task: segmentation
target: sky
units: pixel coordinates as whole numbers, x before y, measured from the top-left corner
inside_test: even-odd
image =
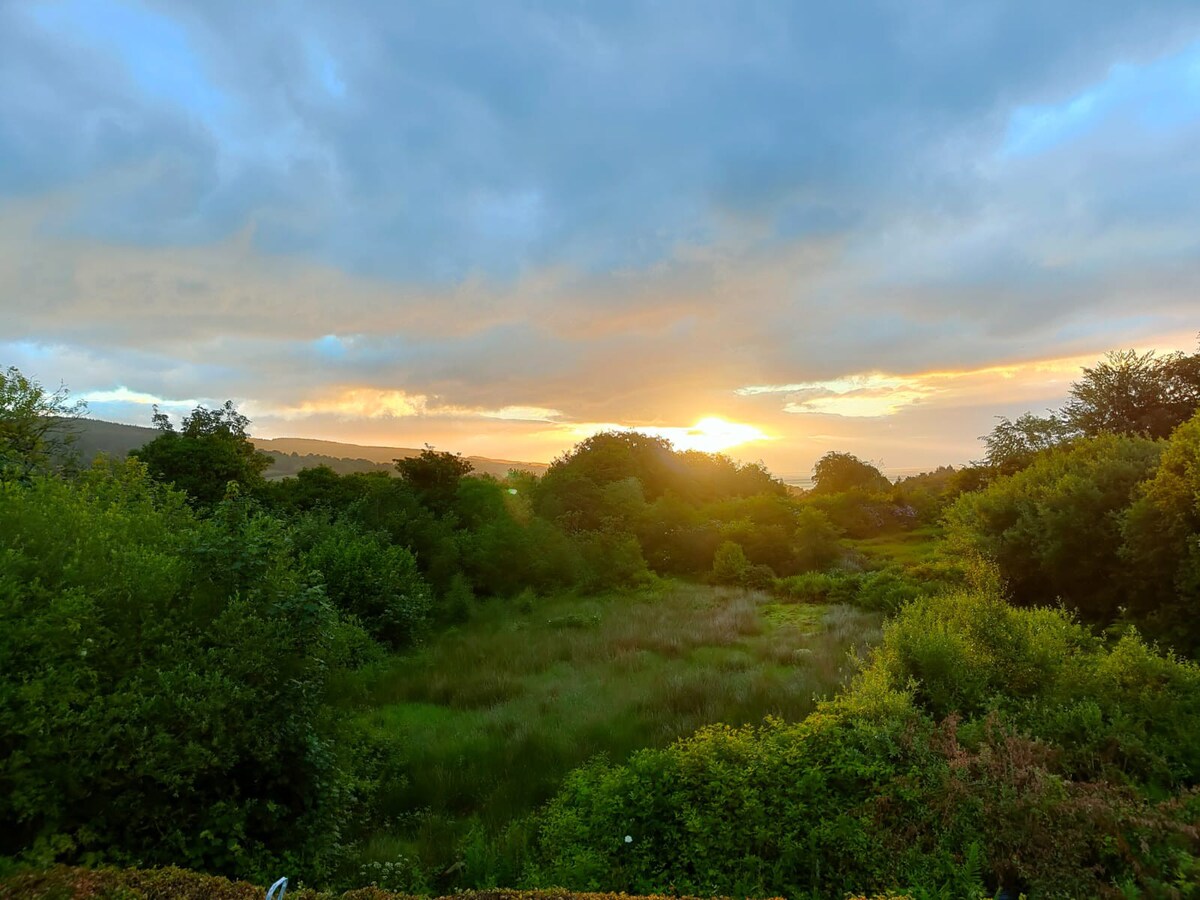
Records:
[[[262,437],[297,436],[545,461],[603,427],[638,428],[801,476],[824,451],[846,450],[896,472],[970,461],[997,416],[1059,407],[1082,366],[1119,347],[1194,350],[1200,330],[1200,2],[862,0],[858,2],[659,0],[290,3],[0,0],[0,362],[85,399],[94,417],[148,425],[153,403],[174,415],[232,398]]]

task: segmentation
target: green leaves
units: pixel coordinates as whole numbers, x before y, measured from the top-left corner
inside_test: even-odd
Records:
[[[36,477],[24,486],[0,484],[0,822],[0,854],[35,853],[47,859],[177,862],[242,875],[266,872],[281,854],[292,853],[296,870],[318,875],[338,850],[337,830],[354,800],[353,782],[323,700],[327,680],[340,664],[347,629],[319,586],[297,567],[289,529],[244,500],[226,501],[205,521],[190,512],[179,495],[149,483],[141,463],[101,465],[77,482]]]
[[[1125,879],[1147,891],[1192,871],[1199,852],[1194,787],[1200,779],[1200,671],[1128,637],[1110,650],[1060,611],[1011,608],[990,587],[914,601],[886,627],[883,645],[849,690],[798,724],[771,721],[758,728],[709,727],[665,750],[642,750],[621,766],[598,762],[574,772],[542,814],[535,881],[616,889],[734,895],[817,897],[918,888],[923,896],[985,896],[1001,885],[1034,896],[1099,896],[1111,881]]]

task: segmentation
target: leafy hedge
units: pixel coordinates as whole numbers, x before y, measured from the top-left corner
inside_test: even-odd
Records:
[[[328,683],[366,636],[342,622],[317,581],[295,564],[289,529],[240,500],[222,502],[203,520],[178,495],[147,480],[143,466],[135,461],[97,467],[74,483],[48,477],[0,486],[0,854],[37,862],[101,862],[148,865],[175,862],[228,874],[270,873],[283,861],[312,879],[332,866],[342,844],[341,825],[354,816],[359,788],[347,757],[358,751],[324,704]]]
[[[0,898],[21,898],[25,900],[172,900],[262,900],[266,890],[261,886],[173,867],[154,869],[90,869],[60,866],[45,870],[23,872],[0,881]],[[621,894],[581,893],[558,890],[542,891],[488,890],[463,892],[441,900],[661,900],[656,897],[636,898]],[[409,900],[412,895],[393,893],[374,887],[365,887],[338,894],[314,891],[310,889],[288,890],[286,900]],[[673,896],[670,900],[689,900]]]

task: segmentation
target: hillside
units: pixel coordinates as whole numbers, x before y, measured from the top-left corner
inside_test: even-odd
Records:
[[[420,455],[420,449],[383,446],[361,445],[314,439],[285,437],[275,439],[251,438],[258,449],[276,456],[316,460],[303,466],[325,464],[339,472],[356,471],[367,471],[371,468],[384,468],[391,471],[392,460]],[[540,475],[548,468],[547,464],[498,459],[476,456],[467,456],[476,472],[500,477],[515,469]],[[283,468],[289,464],[280,459],[268,474],[269,478],[292,472],[277,472],[276,468]],[[370,468],[345,467],[370,463]]]
[[[265,474],[269,480],[293,475],[302,469],[325,465],[342,474],[375,471],[392,471],[393,459],[417,456],[421,450],[412,448],[360,445],[304,438],[251,438],[255,446],[272,457],[272,464]],[[80,419],[75,424],[77,439],[75,447],[83,461],[88,462],[101,452],[114,457],[122,457],[153,439],[158,432],[153,428],[116,423],[93,419]],[[512,468],[541,475],[546,469],[546,464],[469,456],[475,472],[502,477]]]

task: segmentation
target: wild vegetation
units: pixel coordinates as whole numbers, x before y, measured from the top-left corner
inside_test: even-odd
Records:
[[[135,896],[156,879],[136,867],[171,865],[264,883],[284,872],[324,891],[364,887],[434,895],[471,887],[815,897],[911,890],[913,896],[1194,896],[1200,889],[1200,455],[1200,355],[1118,353],[1085,370],[1062,411],[999,422],[979,464],[890,482],[873,465],[838,451],[818,461],[811,492],[797,496],[761,466],[673,448],[662,439],[625,431],[596,434],[553,462],[544,475],[478,476],[467,459],[433,449],[396,461],[394,474],[311,468],[272,482],[236,408],[196,409],[177,426],[156,412],[157,437],[127,456],[74,465],[66,448],[78,407],[11,368],[0,380],[0,879],[0,896],[77,894],[94,881],[98,896]]]

